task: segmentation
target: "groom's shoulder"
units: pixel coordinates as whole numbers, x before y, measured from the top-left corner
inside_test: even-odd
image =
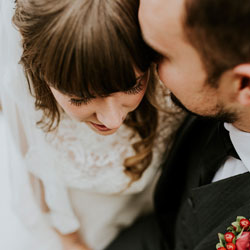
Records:
[[[198,116],[193,115],[189,114],[191,115],[187,115],[177,132],[176,135],[175,143],[179,143],[181,141],[190,140],[190,137],[194,139],[195,141],[195,138],[200,139],[201,137],[205,137],[216,129],[220,122],[219,122],[215,120]]]
[[[219,121],[209,118],[199,116],[190,114],[189,113],[183,121],[182,126],[181,124],[180,129],[191,129],[196,128],[205,129],[216,126],[216,125],[220,123]]]

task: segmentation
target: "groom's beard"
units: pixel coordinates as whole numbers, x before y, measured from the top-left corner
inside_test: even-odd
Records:
[[[236,122],[238,120],[238,116],[237,112],[225,110],[225,108],[224,107],[220,107],[217,113],[213,115],[209,115],[205,116],[206,115],[200,115],[193,112],[187,109],[176,96],[172,93],[171,94],[171,99],[175,105],[192,115],[204,117],[212,119],[223,122],[232,123]]]

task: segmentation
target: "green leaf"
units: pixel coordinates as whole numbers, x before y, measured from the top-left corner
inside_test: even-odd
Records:
[[[236,230],[235,230],[238,234],[241,230],[241,228],[239,222],[233,222],[232,225],[236,227]]]
[[[221,245],[224,247],[225,241],[224,234],[218,233],[218,237]]]
[[[218,236],[219,240],[224,240],[224,234],[220,233],[218,233]]]
[[[233,226],[229,226],[227,229],[227,231],[233,232],[234,231],[235,231]]]
[[[232,243],[235,244],[236,244],[236,237],[234,237]]]
[[[247,219],[245,217],[241,216],[237,216],[236,221],[239,222],[240,222],[241,219]]]
[[[221,248],[219,247],[223,247],[225,246],[221,245],[221,243],[217,243],[216,245],[216,249]]]
[[[230,224],[235,227],[241,226],[240,225],[240,223],[238,222],[234,222]]]
[[[244,230],[244,228],[242,228],[240,234],[237,235],[236,240],[238,240],[241,236]]]

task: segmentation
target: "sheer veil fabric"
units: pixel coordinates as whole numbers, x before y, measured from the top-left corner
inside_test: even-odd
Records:
[[[5,148],[4,157],[1,162],[2,171],[6,171],[9,178],[8,187],[10,187],[11,201],[11,205],[7,204],[3,207],[10,208],[9,217],[3,220],[10,225],[0,225],[5,233],[11,233],[11,237],[6,234],[5,239],[12,239],[3,246],[4,241],[1,238],[3,235],[0,236],[0,247],[7,250],[29,250],[33,249],[46,250],[61,249],[61,245],[55,234],[48,225],[44,216],[39,210],[31,187],[29,174],[27,170],[23,156],[26,152],[28,143],[34,143],[32,133],[28,126],[30,122],[25,123],[30,119],[29,114],[33,115],[31,111],[33,107],[28,90],[21,83],[24,79],[22,68],[18,63],[21,53],[20,36],[13,26],[11,22],[14,6],[14,0],[1,0],[0,3],[0,93],[0,100],[2,104],[5,123],[2,122],[1,146]],[[33,231],[31,238],[30,231],[31,227]],[[42,242],[47,242],[45,247]],[[20,79],[16,82],[14,79]],[[26,128],[24,133],[23,127]],[[3,200],[8,202],[9,200]]]

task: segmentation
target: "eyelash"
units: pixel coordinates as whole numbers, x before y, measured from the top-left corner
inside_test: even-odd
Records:
[[[138,83],[137,85],[130,89],[124,92],[127,94],[134,94],[134,95],[139,93],[139,92],[143,90],[143,87],[142,78]]]
[[[81,99],[77,99],[71,98],[69,101],[71,105],[74,105],[78,107],[82,105],[83,104],[87,105],[88,104],[91,102],[91,98],[87,99],[89,98]],[[133,94],[133,95],[137,94],[143,90],[143,85],[142,80],[140,80],[137,85],[130,89],[124,92],[127,94]]]
[[[80,106],[83,104],[87,105],[87,103],[88,105],[91,101],[90,97],[89,99],[85,98],[87,99],[77,99],[71,98],[69,101],[71,105]]]

